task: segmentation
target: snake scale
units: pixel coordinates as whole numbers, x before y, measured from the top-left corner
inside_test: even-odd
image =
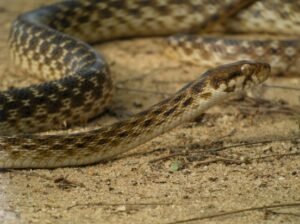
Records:
[[[9,44],[14,64],[24,72],[45,78],[50,81],[21,88],[13,88],[0,92],[0,168],[49,168],[84,165],[110,159],[139,145],[197,116],[210,107],[238,92],[248,89],[266,80],[270,73],[269,62],[272,66],[272,72],[278,73],[295,72],[299,71],[299,43],[298,38],[300,23],[299,19],[300,3],[296,1],[210,0],[84,0],[60,2],[20,15],[12,25]],[[88,44],[123,38],[151,36],[167,36],[174,34],[180,34],[169,38],[171,49],[176,51],[186,60],[218,67],[209,70],[168,98],[141,112],[123,121],[110,125],[74,133],[44,134],[38,133],[60,128],[63,122],[70,124],[78,124],[100,114],[107,105],[112,95],[113,86],[108,66],[103,57]],[[187,36],[182,33],[199,34],[218,30],[225,29],[233,33],[238,32],[253,31],[273,33],[279,32],[289,37],[275,40],[267,37],[262,40],[253,40],[230,38],[225,39],[218,36]],[[280,18],[279,24],[274,24],[274,14]],[[260,17],[265,17],[265,26],[261,24]]]

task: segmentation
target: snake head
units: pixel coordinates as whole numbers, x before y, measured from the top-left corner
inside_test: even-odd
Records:
[[[216,90],[220,90],[226,92],[234,92],[240,90],[244,90],[261,83],[266,80],[269,76],[271,71],[270,65],[266,63],[253,61],[247,61],[243,60],[245,61],[240,61],[233,63],[220,66],[207,72],[206,76],[207,76],[209,84]]]
[[[245,78],[244,82],[247,82],[247,80],[252,81],[252,82],[254,85],[259,84],[265,81],[269,76],[271,72],[271,68],[269,64],[261,62],[247,61],[240,61],[241,65],[241,67],[240,69],[242,74]],[[247,84],[249,83],[244,83]]]

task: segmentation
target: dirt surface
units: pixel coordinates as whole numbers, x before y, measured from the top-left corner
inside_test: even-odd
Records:
[[[265,88],[259,92],[260,101],[247,99],[243,101],[232,100],[208,111],[205,116],[182,126],[147,143],[111,162],[86,167],[49,170],[0,170],[0,223],[161,223],[169,223],[187,220],[186,223],[300,223],[300,168],[299,157],[300,151],[299,118],[300,91],[277,88]],[[164,56],[164,42],[162,38],[118,41],[100,45],[94,47],[102,52],[110,63],[117,90],[110,109],[98,122],[102,124],[112,122],[142,110],[163,99],[200,74],[204,70]],[[11,74],[9,65],[6,40],[11,22],[19,13],[53,1],[31,0],[13,0],[9,1],[0,0],[0,61],[0,87],[3,89],[13,84],[23,85],[33,81],[28,78]],[[273,78],[268,80],[266,84],[299,88],[300,78]],[[236,211],[226,215],[221,213]],[[253,210],[237,212],[244,209]]]

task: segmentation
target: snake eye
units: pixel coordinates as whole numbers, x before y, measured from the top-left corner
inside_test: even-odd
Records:
[[[252,74],[254,72],[255,68],[253,65],[249,64],[245,64],[241,66],[241,71],[244,75],[248,76]]]

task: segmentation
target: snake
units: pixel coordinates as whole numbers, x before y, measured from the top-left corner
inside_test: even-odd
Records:
[[[298,72],[299,68],[297,54],[299,54],[299,42],[295,33],[299,32],[299,17],[295,17],[300,4],[295,1],[213,0],[80,0],[54,3],[19,15],[12,25],[9,40],[10,54],[15,66],[25,73],[46,79],[48,81],[19,88],[13,87],[0,92],[0,169],[13,168],[51,168],[87,165],[109,160],[142,144],[184,123],[192,120],[211,107],[234,95],[252,88],[262,83],[273,73]],[[109,65],[101,54],[92,48],[91,44],[126,38],[143,37],[150,36],[170,36],[168,40],[171,51],[180,54],[183,59],[197,63],[208,64],[212,67],[169,97],[139,113],[110,125],[100,126],[76,132],[45,133],[45,131],[60,129],[64,122],[76,125],[88,120],[103,112],[109,103],[113,92],[113,81],[111,77]],[[274,19],[273,14],[278,14],[284,25],[279,26],[288,37],[276,39],[267,37],[261,40],[237,39],[233,37],[222,38],[213,34],[206,37],[206,33],[223,32],[219,29],[226,29],[233,33],[238,30],[244,33],[245,26],[249,31],[254,27],[260,32],[266,31],[270,24]],[[259,25],[258,17],[266,17],[266,26]],[[254,26],[249,19],[249,14],[254,15]],[[288,27],[296,27],[292,32]],[[246,21],[240,22],[244,16]]]

